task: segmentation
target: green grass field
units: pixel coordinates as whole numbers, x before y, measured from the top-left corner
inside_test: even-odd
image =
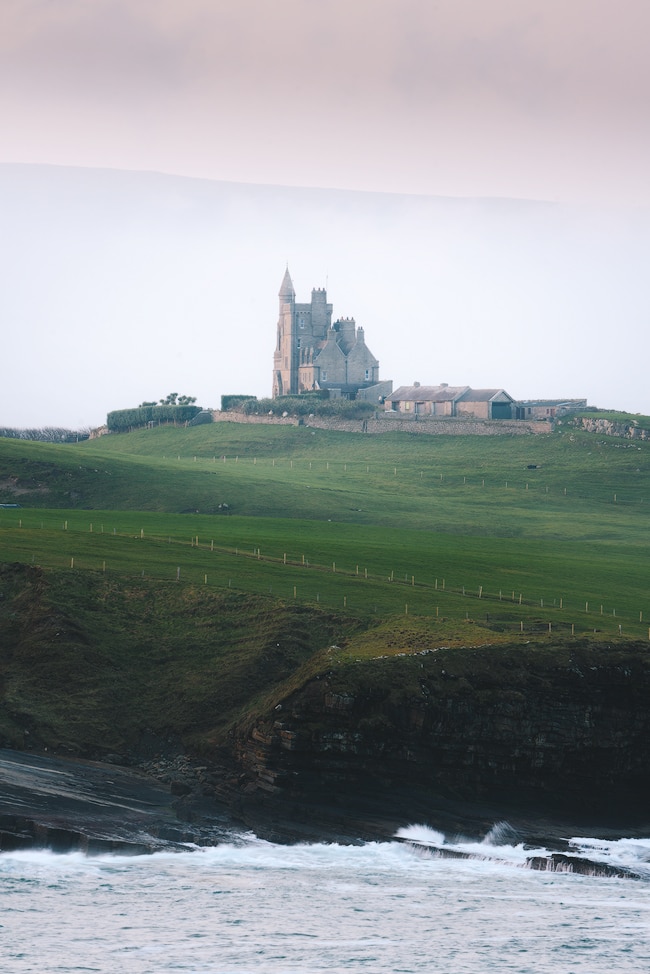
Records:
[[[244,592],[333,608],[376,620],[410,614],[465,623],[474,620],[495,630],[599,632],[647,639],[650,620],[650,444],[569,430],[534,436],[431,436],[396,433],[375,436],[286,427],[218,423],[193,429],[159,428],[63,446],[0,439],[0,503],[20,502],[21,508],[0,510],[0,559],[78,572],[114,573]]]

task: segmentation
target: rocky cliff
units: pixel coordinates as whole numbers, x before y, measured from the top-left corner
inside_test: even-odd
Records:
[[[391,815],[398,821],[421,814],[445,828],[445,809],[490,806],[503,814],[546,814],[583,821],[633,823],[650,818],[650,656],[646,645],[618,647],[577,642],[563,646],[425,650],[415,655],[360,662],[317,678],[286,699],[266,720],[259,720],[239,744],[238,757],[247,772],[249,786],[280,800],[345,806],[361,801],[367,813]]]
[[[423,621],[396,621],[368,630],[354,618],[231,592],[67,572],[48,572],[34,566],[9,565],[0,567],[0,746],[44,757],[90,759],[135,766],[167,783],[180,819],[210,821],[217,805],[265,837],[288,840],[390,836],[398,826],[419,820],[446,831],[486,832],[498,819],[527,820],[535,830],[542,817],[577,824],[571,836],[591,823],[621,830],[650,830],[650,644],[541,635],[535,642],[514,644],[504,635],[472,624],[458,640],[469,637],[483,645],[441,645],[441,631]],[[49,791],[31,801],[33,830],[5,818],[26,817],[27,798],[7,806],[7,787],[1,785],[0,830],[35,842],[44,826],[98,836],[82,826],[83,815],[98,818],[94,802],[79,812],[60,812]],[[166,830],[171,815],[164,808],[158,817]]]

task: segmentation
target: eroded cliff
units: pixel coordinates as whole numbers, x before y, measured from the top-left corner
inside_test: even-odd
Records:
[[[585,819],[636,822],[646,816],[650,794],[650,659],[647,645],[613,645],[576,641],[564,644],[426,650],[410,655],[361,661],[332,669],[287,698],[239,740],[238,755],[252,786],[282,800],[349,804],[352,797],[401,818],[412,810],[454,803],[489,804],[506,811],[525,810]]]

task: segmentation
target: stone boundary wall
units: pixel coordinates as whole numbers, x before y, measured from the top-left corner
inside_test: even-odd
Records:
[[[251,415],[235,411],[227,411],[213,410],[212,417],[214,422],[232,422],[244,424],[257,424],[270,425],[293,426],[300,425],[298,418],[287,416],[287,417],[272,415]]]
[[[631,423],[619,422],[598,418],[580,417],[572,421],[572,425],[591,432],[632,439],[646,440],[650,440],[650,430],[639,427]]]
[[[377,418],[369,418],[365,420],[350,420],[333,417],[305,417],[301,420],[295,417],[250,415],[234,412],[225,412],[214,410],[213,415],[214,422],[231,422],[249,424],[303,426],[310,428],[359,433],[378,434],[397,431],[426,435],[525,435],[550,433],[553,425],[545,421],[484,420],[467,418],[450,418],[446,417],[430,418],[396,418],[380,413],[376,414]]]

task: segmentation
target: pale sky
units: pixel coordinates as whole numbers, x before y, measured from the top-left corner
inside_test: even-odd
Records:
[[[650,204],[650,3],[646,0],[79,0],[1,0],[0,17],[0,161],[148,170],[233,181],[461,196],[494,196],[567,201]]]
[[[222,393],[270,394],[278,288],[288,260],[299,300],[308,301],[311,288],[327,285],[336,316],[355,316],[381,366],[381,375],[399,385],[414,382],[506,388],[516,399],[587,396],[592,404],[650,414],[648,270],[650,259],[650,0],[0,0],[0,329],[0,426],[99,426],[109,411],[179,391],[217,408]],[[329,193],[301,195],[295,187],[321,188]],[[258,190],[256,186],[294,187],[291,191]]]

